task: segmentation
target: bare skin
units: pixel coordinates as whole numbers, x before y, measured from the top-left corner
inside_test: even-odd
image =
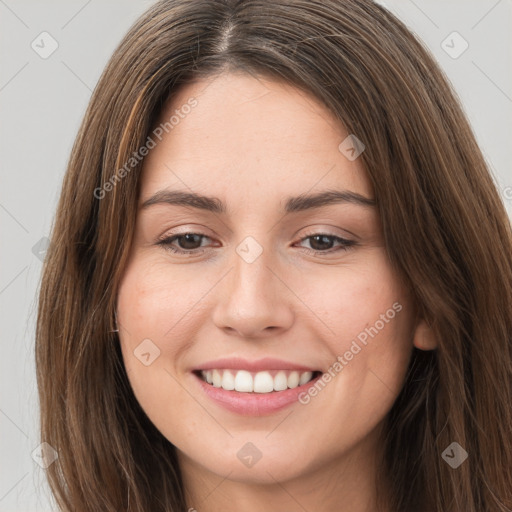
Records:
[[[308,511],[376,512],[376,465],[382,454],[381,425],[402,387],[413,345],[427,350],[435,347],[424,321],[416,322],[409,291],[402,288],[387,258],[377,208],[346,201],[286,214],[283,210],[287,197],[343,189],[374,200],[375,195],[360,159],[351,160],[337,147],[349,134],[318,101],[289,85],[237,73],[224,73],[215,78],[185,85],[165,108],[160,119],[164,122],[193,96],[198,104],[169,131],[145,159],[135,237],[118,296],[117,313],[123,357],[133,389],[143,409],[162,434],[177,447],[189,507],[201,512]],[[342,356],[342,369],[306,403],[296,402],[275,413],[249,417],[225,409],[205,394],[193,370],[205,362],[234,355],[249,360],[273,357],[319,369],[325,375]],[[160,203],[142,208],[142,204],[164,188],[218,197],[226,206],[226,213],[216,213],[188,206]],[[160,350],[159,356],[147,367],[133,353],[145,338]],[[263,252],[250,264],[235,249],[249,236]],[[250,441],[262,457],[249,468],[236,454]],[[383,325],[357,352],[353,344],[367,327]],[[179,234],[183,235],[164,246],[157,241]],[[191,251],[192,255],[172,253],[169,247]],[[185,233],[205,235],[184,241]],[[339,239],[353,242],[348,247]]]

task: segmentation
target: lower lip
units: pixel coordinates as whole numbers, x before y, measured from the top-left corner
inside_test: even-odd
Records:
[[[321,377],[321,373],[314,379],[303,385],[298,387],[277,392],[265,393],[256,393],[229,391],[219,388],[207,383],[198,376],[194,374],[204,392],[210,398],[219,405],[232,412],[245,416],[260,416],[274,413],[283,409],[298,401],[298,395],[304,392],[316,382]]]

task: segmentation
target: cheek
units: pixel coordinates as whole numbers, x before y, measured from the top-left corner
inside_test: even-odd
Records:
[[[330,277],[323,280],[324,285],[319,286],[317,276],[302,279],[302,295],[315,313],[322,319],[327,334],[323,338],[331,358],[326,365],[336,377],[328,385],[334,393],[322,393],[324,398],[328,397],[346,405],[350,404],[362,413],[371,409],[376,413],[389,408],[401,389],[412,350],[412,318],[409,295],[400,285],[383,252],[376,251],[361,268],[336,269],[338,275],[333,278],[331,269]]]
[[[359,335],[364,340],[365,330],[378,322],[377,330],[388,335],[402,328],[402,319],[408,315],[405,306],[407,299],[388,263],[383,251],[377,250],[367,254],[364,262],[337,268],[327,267],[314,273],[304,273],[298,277],[294,283],[294,287],[301,300],[325,327],[325,338],[336,353],[348,347],[351,341]]]
[[[156,339],[161,341],[179,331],[189,321],[187,317],[203,294],[204,283],[189,274],[180,270],[170,271],[169,265],[142,259],[129,265],[123,278],[119,291],[117,308],[119,325],[134,339],[142,336]]]
[[[196,300],[185,283],[180,283],[180,277],[164,271],[159,264],[142,259],[130,262],[123,277],[119,290],[117,304],[117,316],[122,353],[126,370],[134,392],[140,404],[146,411],[156,400],[155,390],[168,390],[162,396],[172,392],[174,384],[170,374],[173,370],[171,363],[177,358],[182,348],[178,342],[170,344],[163,342],[176,332],[188,322],[187,315]],[[179,394],[174,396],[179,399]]]
[[[201,337],[199,332],[211,313],[205,313],[204,309],[208,303],[207,294],[219,280],[218,275],[200,273],[190,265],[172,265],[163,258],[139,255],[130,261],[120,284],[117,303],[117,316],[123,361],[135,396],[146,413],[157,426],[163,427],[171,421],[185,436],[193,423],[181,421],[181,415],[176,413],[190,407],[190,396],[184,390],[183,361],[190,349]]]

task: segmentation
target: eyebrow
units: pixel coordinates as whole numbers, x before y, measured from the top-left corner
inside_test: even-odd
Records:
[[[286,199],[284,209],[285,213],[293,213],[322,207],[327,205],[345,203],[352,204],[368,208],[376,206],[376,201],[355,192],[344,190],[327,190],[322,192],[311,194],[304,194]],[[198,194],[193,192],[189,192],[166,190],[160,190],[142,203],[141,208],[144,209],[156,204],[165,204],[183,206],[195,208],[219,214],[225,214],[227,211],[227,207],[219,198]]]

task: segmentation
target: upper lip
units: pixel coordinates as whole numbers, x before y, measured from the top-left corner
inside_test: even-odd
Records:
[[[209,361],[202,364],[195,368],[195,370],[228,369],[245,370],[255,372],[270,370],[286,370],[309,371],[313,372],[318,370],[308,366],[274,358],[264,358],[256,360],[248,360],[241,358],[221,358],[215,360]]]

